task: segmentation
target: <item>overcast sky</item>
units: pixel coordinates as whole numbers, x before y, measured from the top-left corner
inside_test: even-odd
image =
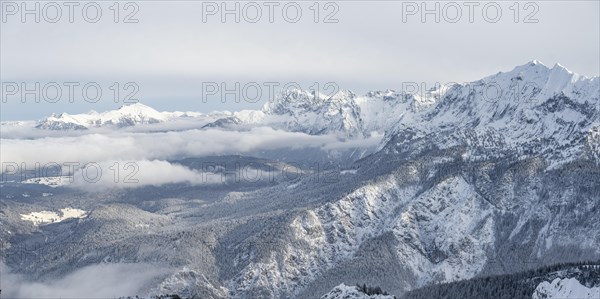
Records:
[[[31,97],[26,104],[20,103],[18,95],[9,97],[7,103],[2,103],[1,120],[38,119],[55,112],[79,113],[93,109],[99,111],[116,108],[122,104],[113,102],[112,83],[134,82],[140,87],[135,97],[158,110],[189,110],[194,111],[233,110],[260,107],[260,103],[235,103],[232,99],[222,104],[217,97],[202,102],[202,82],[225,82],[233,88],[233,83],[296,82],[307,89],[317,82],[322,86],[327,82],[333,82],[343,89],[349,89],[361,94],[376,89],[400,89],[402,82],[468,82],[536,59],[551,67],[557,62],[577,73],[588,76],[598,76],[600,65],[600,1],[539,1],[527,6],[522,1],[517,9],[512,2],[496,2],[498,6],[489,6],[485,18],[482,7],[488,2],[479,2],[473,8],[472,22],[469,21],[469,7],[463,2],[456,2],[461,8],[461,16],[457,17],[455,7],[440,1],[440,22],[436,24],[434,14],[421,21],[420,6],[413,16],[404,14],[422,2],[363,1],[335,2],[327,7],[323,1],[319,7],[319,23],[315,22],[313,2],[298,2],[303,14],[297,24],[286,21],[282,15],[283,1],[274,7],[273,23],[269,22],[269,8],[261,1],[262,15],[256,24],[243,20],[255,18],[254,6],[247,6],[246,15],[240,14],[240,23],[235,23],[231,14],[223,24],[219,12],[204,19],[202,2],[184,1],[159,1],[133,2],[139,10],[131,17],[139,23],[123,23],[123,19],[136,8],[119,6],[119,23],[114,22],[114,10],[109,7],[113,2],[99,2],[103,14],[97,24],[83,20],[81,5],[74,8],[74,23],[68,21],[68,7],[62,6],[62,16],[57,23],[49,23],[44,18],[55,18],[54,7],[47,7],[38,24],[30,14],[23,24],[20,12],[8,14],[14,7],[1,0],[4,19],[0,22],[1,82],[58,82],[98,83],[102,88],[103,97],[99,102],[91,104],[77,96],[74,103],[69,103],[65,94],[58,103],[35,103]],[[496,7],[501,7],[501,14],[493,24]],[[322,23],[331,13],[336,23]],[[288,7],[288,18],[294,19],[294,9]],[[133,88],[119,94],[121,100]],[[436,2],[427,2],[428,8],[434,8]],[[228,2],[229,8],[234,8],[235,2]],[[41,2],[41,11],[47,3]],[[241,11],[247,3],[241,2]],[[28,2],[31,9],[35,2]]]

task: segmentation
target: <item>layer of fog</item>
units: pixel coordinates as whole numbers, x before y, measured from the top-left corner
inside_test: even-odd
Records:
[[[28,280],[26,276],[14,273],[4,265],[0,264],[2,292],[8,298],[117,298],[123,296],[145,295],[149,288],[160,278],[168,274],[167,269],[147,264],[101,264],[84,267],[73,272],[61,278],[36,282]]]
[[[37,163],[43,164],[56,163],[61,165],[65,163],[78,163],[83,164],[93,162],[113,161],[117,160],[126,161],[155,160],[153,159],[167,160],[214,155],[241,154],[262,150],[316,148],[327,150],[333,150],[355,148],[374,148],[381,141],[382,135],[374,135],[370,138],[347,141],[341,140],[333,135],[310,135],[303,133],[277,130],[267,127],[260,127],[244,131],[226,131],[218,129],[177,131],[149,133],[115,132],[104,134],[97,133],[74,136],[44,137],[33,139],[3,139],[0,145],[1,155],[0,162],[33,165]],[[1,171],[6,171],[3,166]]]
[[[102,191],[106,189],[123,188],[135,188],[147,186],[158,186],[166,184],[174,184],[181,183],[193,185],[219,184],[224,182],[220,176],[213,173],[194,170],[177,164],[173,164],[167,161],[154,160],[150,161],[146,160],[140,161],[108,161],[97,163],[89,164],[75,171],[69,182],[66,186],[87,191]]]

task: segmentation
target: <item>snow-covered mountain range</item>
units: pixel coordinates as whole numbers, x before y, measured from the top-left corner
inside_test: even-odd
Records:
[[[397,146],[410,146],[414,141],[427,136],[438,139],[436,146],[446,148],[461,144],[468,146],[469,150],[466,154],[476,159],[481,149],[487,151],[493,148],[500,152],[514,151],[523,154],[532,152],[542,154],[555,163],[570,161],[580,153],[584,152],[599,161],[600,153],[597,142],[600,137],[600,125],[598,121],[600,91],[600,77],[589,78],[575,74],[558,64],[550,68],[535,60],[506,72],[501,72],[476,81],[462,84],[449,84],[421,93],[408,93],[389,90],[371,92],[361,97],[349,91],[340,91],[331,97],[302,90],[285,90],[273,101],[268,101],[261,110],[246,110],[235,112],[196,113],[192,112],[159,112],[140,103],[124,106],[114,111],[73,115],[63,114],[51,116],[38,122],[36,128],[53,130],[80,129],[107,126],[127,127],[142,124],[163,123],[184,118],[198,120],[198,128],[219,128],[227,130],[237,130],[254,126],[266,126],[285,131],[300,132],[312,135],[332,134],[344,139],[369,137],[372,133],[385,134],[382,147],[394,139]]]
[[[36,128],[54,130],[78,130],[109,126],[119,128],[133,126],[143,124],[155,124],[175,120],[179,118],[201,118],[213,116],[223,116],[223,113],[213,113],[208,115],[195,112],[159,112],[150,107],[140,103],[135,103],[124,105],[115,110],[100,113],[93,111],[86,113],[71,115],[67,113],[62,113],[58,115],[54,114],[36,123]]]
[[[389,137],[409,128],[418,136],[440,131],[457,131],[450,138],[477,138],[481,146],[498,146],[523,147],[530,140],[537,138],[558,146],[572,138],[582,138],[581,134],[587,135],[597,127],[593,114],[598,111],[598,102],[600,81],[599,77],[589,78],[575,74],[558,64],[550,68],[535,60],[507,72],[503,72],[469,83],[444,85],[424,92],[409,93],[400,91],[372,91],[361,97],[350,91],[341,91],[330,97],[301,90],[285,90],[272,101],[268,101],[261,110],[246,110],[235,112],[204,113],[184,112],[159,112],[140,103],[123,106],[116,110],[102,113],[92,112],[86,114],[70,115],[65,113],[53,115],[38,122],[36,127],[43,129],[81,129],[104,126],[115,126],[119,127],[166,122],[183,118],[215,119],[204,126],[234,129],[238,126],[268,126],[279,129],[316,135],[323,134],[335,134],[347,138],[367,136],[372,132],[387,133]]]
[[[298,164],[302,172],[310,175],[258,184],[247,182],[210,186],[175,184],[90,193],[58,187],[13,183],[3,185],[1,238],[7,251],[2,260],[12,269],[33,279],[56,278],[91,264],[120,262],[153,263],[171,270],[140,288],[147,294],[176,294],[206,298],[320,298],[367,298],[348,285],[376,285],[398,296],[410,290],[443,282],[453,282],[485,275],[507,274],[557,263],[600,259],[600,120],[600,79],[580,76],[559,65],[549,68],[534,60],[508,71],[465,84],[451,84],[419,94],[392,91],[372,92],[362,96],[344,90],[330,98],[299,90],[284,91],[275,101],[266,103],[263,109],[205,115],[159,112],[137,103],[111,112],[55,117],[40,121],[38,129],[65,129],[165,124],[183,117],[200,120],[195,130],[240,130],[259,125],[311,135],[333,135],[343,140],[358,140],[376,133],[385,134],[377,151],[350,164],[320,171]],[[41,211],[55,213],[66,207],[83,211],[84,217],[36,226],[20,217]],[[550,281],[539,287],[539,294],[555,293],[565,285],[579,287],[572,281]],[[199,156],[172,162],[191,168],[211,160]],[[218,160],[255,161],[254,157],[222,157]],[[44,252],[24,250],[43,243]],[[52,189],[52,201],[40,195]],[[68,256],[57,256],[68,244]],[[298,153],[291,151],[280,151],[281,157]]]

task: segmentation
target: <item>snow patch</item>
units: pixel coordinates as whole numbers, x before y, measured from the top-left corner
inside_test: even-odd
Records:
[[[23,181],[22,182],[22,183],[27,184],[36,184],[45,185],[54,188],[62,186],[68,185],[72,179],[72,177],[68,176],[55,176],[53,177],[42,177],[27,179]]]
[[[391,295],[368,295],[358,290],[357,286],[348,286],[344,284],[340,284],[333,289],[327,294],[321,297],[321,299],[394,299],[395,297]]]
[[[67,219],[76,218],[83,218],[87,216],[87,212],[83,210],[72,208],[62,208],[59,213],[48,211],[33,212],[28,214],[21,214],[21,219],[27,221],[31,221],[36,226],[48,224],[53,223],[57,223],[63,221]]]
[[[600,287],[595,287],[589,288],[583,285],[575,278],[557,278],[551,282],[552,283],[545,281],[539,284],[532,297],[534,299],[566,299],[570,298],[585,299],[596,299],[600,298]]]

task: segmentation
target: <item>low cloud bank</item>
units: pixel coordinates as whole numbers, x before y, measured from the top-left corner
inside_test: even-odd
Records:
[[[241,154],[262,150],[317,148],[325,150],[345,149],[376,146],[381,139],[381,134],[365,139],[342,141],[332,135],[309,135],[304,133],[280,131],[267,127],[261,127],[245,131],[226,131],[217,129],[151,133],[134,133],[128,132],[120,133],[92,134],[77,136],[53,137],[46,137],[35,139],[2,139],[0,146],[2,167],[0,172],[7,171],[4,163],[15,163],[19,165],[23,163],[32,168],[35,163],[45,164],[54,163],[60,164],[75,162],[82,164],[91,162],[118,161],[166,160],[213,155]]]
[[[150,161],[145,160],[141,161],[116,161],[96,163],[89,164],[75,172],[73,176],[72,181],[68,186],[74,188],[90,191],[100,191],[104,189],[121,188],[134,188],[146,186],[158,186],[166,184],[185,183],[193,185],[218,184],[223,182],[219,177],[211,173],[207,173],[193,170],[178,164],[172,164],[166,161],[154,160]]]
[[[118,298],[124,296],[144,295],[156,280],[168,274],[167,270],[153,265],[145,264],[101,264],[88,266],[77,270],[59,279],[37,282],[29,281],[22,275],[12,273],[9,268],[0,264],[2,293],[6,298]]]

